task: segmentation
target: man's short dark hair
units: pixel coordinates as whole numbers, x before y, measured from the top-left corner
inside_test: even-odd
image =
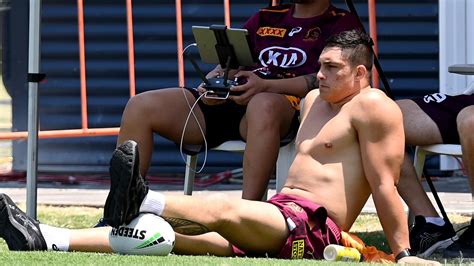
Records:
[[[364,32],[360,30],[350,30],[341,32],[330,37],[326,42],[325,49],[333,47],[341,48],[343,54],[348,60],[351,66],[364,65],[369,72],[371,71],[373,63],[373,54],[370,48],[370,37]]]

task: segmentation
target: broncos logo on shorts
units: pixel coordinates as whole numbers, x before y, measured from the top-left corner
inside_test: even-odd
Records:
[[[424,102],[427,103],[434,102],[438,103],[442,102],[447,98],[445,94],[441,93],[432,93],[434,94],[425,95],[423,98]]]

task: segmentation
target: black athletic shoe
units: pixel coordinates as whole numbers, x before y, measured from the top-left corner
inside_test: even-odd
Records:
[[[6,194],[0,194],[0,237],[5,240],[10,250],[32,251],[35,250],[46,250],[47,246],[43,236],[40,230],[39,223],[33,219],[29,217],[15,205],[11,199]]]
[[[452,244],[457,237],[452,225],[449,221],[445,221],[445,223],[442,227],[431,223],[427,223],[423,216],[415,216],[415,223],[414,227],[410,230],[410,244],[412,253],[420,257],[425,258],[430,256],[433,252],[443,250]]]
[[[100,218],[98,222],[94,227],[95,228],[104,227],[109,225],[105,222],[104,218]]]
[[[128,140],[115,150],[111,158],[109,171],[111,180],[111,187],[104,208],[104,221],[109,225],[113,227],[117,227],[123,224],[128,224],[134,218],[138,216],[140,206],[148,191],[148,186],[146,182],[139,172],[139,161],[138,146],[136,142]]]
[[[471,224],[460,236],[458,240],[448,247],[447,247],[443,253],[443,257],[448,258],[453,258],[457,257],[464,258],[474,258],[474,221],[471,220]]]

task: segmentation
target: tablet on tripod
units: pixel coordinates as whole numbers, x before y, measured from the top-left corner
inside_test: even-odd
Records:
[[[192,31],[196,41],[202,62],[213,64],[220,64],[225,73],[223,77],[206,78],[204,74],[199,68],[196,62],[189,55],[187,56],[191,61],[195,69],[204,83],[203,87],[207,90],[205,97],[210,98],[227,99],[231,92],[230,91],[231,86],[239,85],[238,80],[228,80],[228,74],[230,69],[237,69],[242,66],[250,66],[254,64],[254,59],[248,43],[247,37],[248,33],[246,29],[240,29],[228,28],[224,25],[213,25],[209,27],[201,26],[193,26]]]
[[[210,27],[204,26],[192,26],[192,31],[198,47],[201,59],[204,63],[215,64],[221,64],[222,69],[226,69],[226,66],[235,69],[241,66],[251,66],[255,62],[247,40],[248,33],[246,29],[228,28],[223,25],[211,25]],[[230,65],[226,65],[229,56],[230,58]]]

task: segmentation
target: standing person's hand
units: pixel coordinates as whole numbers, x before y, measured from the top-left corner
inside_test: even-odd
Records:
[[[236,102],[237,104],[246,105],[254,95],[267,90],[267,85],[266,80],[259,77],[254,73],[250,71],[240,71],[235,75],[238,83],[243,85],[231,86],[231,91],[238,95],[230,95],[230,99]]]

